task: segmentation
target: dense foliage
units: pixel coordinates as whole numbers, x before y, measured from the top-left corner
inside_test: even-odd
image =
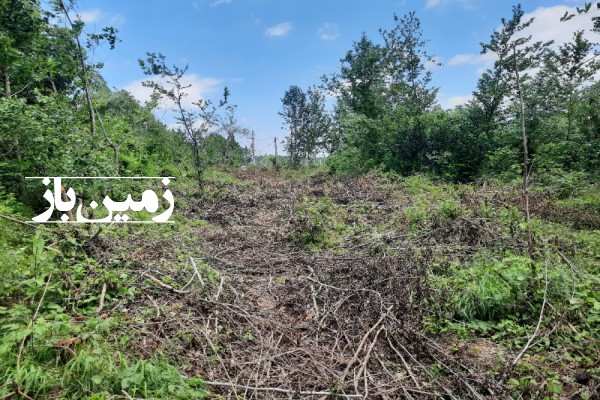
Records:
[[[502,20],[503,28],[492,35],[489,43],[482,43],[482,52],[494,54],[495,65],[483,73],[469,103],[444,111],[436,102],[437,89],[431,85],[432,68],[438,62],[425,51],[426,44],[419,20],[414,13],[394,18],[395,24],[391,30],[381,30],[381,39],[377,42],[363,35],[341,61],[340,71],[324,79],[323,89],[337,97],[332,123],[321,127],[317,133],[300,128],[302,113],[290,110],[290,104],[296,104],[299,111],[307,103],[306,96],[298,87],[292,86],[284,95],[282,115],[290,130],[287,147],[293,149],[303,142],[316,143],[318,149],[332,152],[331,169],[344,174],[380,169],[404,174],[427,173],[454,181],[470,181],[482,177],[516,178],[523,169],[523,131],[527,132],[527,163],[534,173],[557,175],[568,173],[598,174],[600,166],[600,111],[599,102],[600,86],[594,79],[600,69],[597,43],[590,42],[583,31],[574,32],[571,40],[560,46],[551,43],[529,42],[531,37],[520,37],[534,21],[523,21],[523,10],[517,5],[510,20]],[[302,152],[298,157],[310,157],[310,153]],[[589,18],[586,14],[570,18]]]

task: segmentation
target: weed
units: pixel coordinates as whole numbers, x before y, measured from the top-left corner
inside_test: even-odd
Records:
[[[300,199],[295,212],[293,221],[295,228],[294,232],[292,236],[301,244],[314,251],[327,248],[332,248],[341,240],[344,235],[347,235],[353,231],[342,219],[342,214],[339,207],[335,206],[331,200],[327,195],[315,200],[310,200],[307,196],[303,195]]]

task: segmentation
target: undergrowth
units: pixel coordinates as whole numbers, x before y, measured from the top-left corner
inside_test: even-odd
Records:
[[[108,305],[118,301],[130,301],[137,295],[136,290],[128,285],[130,273],[118,267],[108,269],[102,268],[83,251],[88,233],[57,229],[52,231],[42,228],[36,230],[0,218],[0,337],[0,398],[58,398],[69,399],[148,398],[181,399],[204,398],[206,394],[199,378],[184,378],[170,361],[158,354],[148,357],[130,351],[130,342],[138,339],[127,330],[126,314],[107,311]],[[22,210],[27,210],[8,197],[0,197],[0,214],[17,219],[25,219]],[[103,284],[108,288],[104,299],[105,309],[101,310],[99,304]]]

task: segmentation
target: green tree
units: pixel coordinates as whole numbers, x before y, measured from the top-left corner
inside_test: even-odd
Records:
[[[487,141],[485,134],[479,125],[481,121],[479,108],[471,104],[464,106],[460,106],[450,111],[444,111],[438,109],[423,115],[423,123],[426,128],[427,144],[427,161],[431,170],[437,175],[449,180],[463,182],[472,180],[478,175],[486,153]]]
[[[566,99],[566,108],[565,112],[568,121],[568,125],[566,139],[569,140],[573,132],[573,117],[577,91],[583,84],[593,80],[594,75],[600,70],[600,61],[594,51],[597,44],[591,42],[584,37],[584,31],[579,30],[573,34],[573,40],[562,45],[548,60],[548,68],[554,75]]]
[[[203,176],[205,164],[202,155],[203,140],[217,124],[217,108],[224,105],[229,92],[225,89],[223,100],[216,107],[210,100],[200,99],[192,103],[196,108],[190,109],[185,106],[184,99],[188,95],[187,90],[190,86],[183,83],[188,66],[181,68],[175,65],[169,67],[165,62],[165,56],[159,53],[147,53],[146,60],[139,59],[139,64],[146,75],[157,76],[162,79],[144,81],[144,85],[153,89],[154,105],[160,97],[164,97],[171,101],[174,106],[173,110],[176,114],[177,131],[189,145],[193,153],[198,185],[201,192],[203,188]]]
[[[307,159],[315,156],[320,151],[325,150],[325,142],[329,136],[329,132],[332,127],[332,119],[326,110],[325,97],[321,89],[315,87],[307,89],[307,98],[305,123],[303,128],[304,132],[302,143],[303,156]]]
[[[341,61],[340,71],[330,77],[324,77],[324,88],[338,97],[334,115],[333,128],[329,131],[330,137],[325,140],[330,150],[334,152],[333,165],[339,162],[339,171],[358,172],[374,168],[382,162],[385,154],[383,143],[384,130],[380,126],[382,120],[386,119],[390,112],[388,103],[385,95],[386,87],[384,72],[384,50],[380,45],[376,44],[363,34],[358,42],[354,42],[352,47]]]
[[[5,0],[0,3],[0,73],[3,79],[3,97],[9,98],[20,93],[39,78],[38,55],[38,51],[41,47],[41,40],[44,24],[40,11],[39,2],[30,0]]]
[[[237,105],[233,104],[226,104],[224,114],[218,117],[219,130],[225,134],[225,144],[222,160],[225,165],[229,165],[232,161],[230,151],[237,145],[236,136],[241,136],[246,137],[250,134],[248,129],[241,127],[235,114],[237,110]],[[225,88],[223,103],[228,103],[229,93],[228,88]]]
[[[426,52],[425,47],[427,42],[424,38],[420,22],[415,13],[412,12],[401,18],[394,16],[395,26],[390,30],[381,30],[384,41],[384,69],[386,80],[389,84],[387,91],[387,98],[392,110],[392,117],[395,127],[385,139],[387,143],[385,147],[391,150],[384,159],[384,163],[390,168],[402,173],[408,174],[421,170],[424,166],[426,155],[426,141],[425,134],[426,128],[423,121],[423,116],[432,109],[435,102],[438,89],[431,86],[432,74],[426,67],[426,63],[435,64],[435,58]]]
[[[353,42],[353,47],[341,61],[340,72],[329,77],[324,77],[324,84],[327,90],[337,95],[341,113],[349,113],[365,115],[369,118],[377,118],[384,114],[386,106],[386,102],[383,95],[385,84],[383,72],[383,64],[384,52],[381,46],[375,44],[363,34],[359,42]]]
[[[531,36],[523,37],[520,33],[534,22],[533,18],[523,22],[522,20],[524,13],[520,5],[513,6],[513,15],[510,20],[502,19],[502,26],[500,30],[494,32],[488,44],[482,43],[482,54],[490,52],[496,54],[495,68],[499,70],[500,78],[506,85],[508,89],[515,97],[518,109],[517,116],[520,123],[520,130],[522,138],[523,160],[522,174],[523,178],[522,191],[525,220],[528,227],[528,248],[530,257],[534,258],[533,236],[530,224],[528,181],[530,172],[529,165],[529,158],[528,139],[526,129],[526,106],[524,97],[523,84],[530,78],[527,72],[544,60],[548,53],[551,42],[537,42],[530,44]]]
[[[287,138],[286,149],[290,157],[290,162],[293,167],[298,166],[302,153],[301,144],[307,107],[307,96],[301,88],[293,84],[285,93],[282,99],[282,109],[279,113],[284,122],[284,127],[289,128],[289,135]]]
[[[319,151],[324,148],[324,144],[331,126],[331,119],[325,109],[325,97],[317,87],[309,88],[306,94],[299,86],[292,85],[285,93],[282,99],[282,110],[278,113],[284,119],[284,125],[288,128],[290,133],[287,138],[286,149],[289,153],[291,165],[295,167],[299,164],[301,160],[307,160],[315,155]]]

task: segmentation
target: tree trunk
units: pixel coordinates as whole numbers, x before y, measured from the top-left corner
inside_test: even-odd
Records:
[[[230,133],[228,133],[225,145],[224,164],[227,166],[229,166],[229,157],[230,145],[233,141],[232,136]]]
[[[199,191],[202,195],[204,187],[203,173],[204,171],[200,153],[200,149],[197,145],[194,154],[195,152],[195,163],[197,175]]]
[[[57,88],[56,86],[51,72],[48,73],[48,78],[52,89],[54,94],[56,94],[58,93]]]
[[[3,66],[2,68],[2,72],[4,79],[4,97],[8,99],[12,96],[11,89],[10,76],[9,67],[7,66]]]
[[[522,135],[523,155],[523,175],[522,192],[524,212],[527,232],[528,253],[531,259],[535,257],[533,242],[533,235],[530,224],[529,196],[528,187],[529,166],[528,165],[528,143],[525,124],[525,108],[521,84],[517,56],[516,47],[513,48],[515,75],[516,80],[520,111],[520,122]]]
[[[568,141],[571,139],[573,122],[574,104],[574,92],[572,91],[569,96],[568,113],[567,117],[568,119],[568,127],[566,140]]]
[[[94,136],[96,135],[96,128],[95,113],[92,100],[91,89],[88,82],[87,77],[87,69],[85,64],[84,53],[78,36],[75,36],[75,40],[78,48],[78,56],[80,64],[81,72],[81,78],[83,82],[87,105],[90,122],[91,135]],[[70,17],[69,12],[63,0],[60,0],[59,4],[63,12],[72,29],[73,27],[73,23]]]

